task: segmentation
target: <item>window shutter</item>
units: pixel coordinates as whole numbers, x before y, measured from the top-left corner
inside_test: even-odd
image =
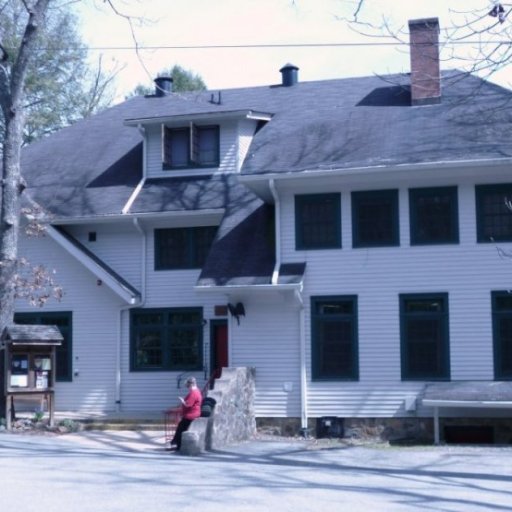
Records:
[[[171,165],[172,158],[171,157],[172,150],[171,137],[170,129],[164,125],[162,125],[162,160],[163,164],[167,165]]]
[[[191,122],[190,125],[190,160],[195,163],[199,163],[199,132],[196,126]]]

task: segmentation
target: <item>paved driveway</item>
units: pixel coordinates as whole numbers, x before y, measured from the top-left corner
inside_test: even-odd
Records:
[[[162,433],[141,432],[86,432],[58,437],[0,434],[0,502],[2,511],[31,512],[84,512],[237,511],[349,512],[454,511],[512,511],[512,448],[441,447],[409,448],[335,446],[322,449],[307,441],[259,441],[243,443],[224,451],[191,458],[163,451]]]

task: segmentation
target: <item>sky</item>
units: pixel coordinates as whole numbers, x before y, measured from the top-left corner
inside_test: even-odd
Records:
[[[343,20],[352,17],[360,3],[356,0],[115,0],[116,7],[123,13],[134,17],[134,35],[139,47],[152,47],[135,52],[132,32],[125,18],[115,15],[103,0],[84,0],[77,5],[84,42],[91,48],[91,59],[97,59],[101,54],[104,65],[120,70],[117,77],[117,100],[121,99],[138,84],[150,85],[159,72],[176,64],[201,76],[210,90],[273,84],[281,81],[279,70],[286,62],[299,66],[299,80],[304,81],[404,72],[409,72],[409,55],[406,47],[397,45],[375,45],[386,40],[359,34]],[[409,19],[438,17],[442,28],[452,25],[453,20],[463,20],[465,10],[491,8],[493,0],[366,0],[358,14],[360,19],[380,24],[383,13],[394,30],[406,27]],[[506,69],[494,80],[503,85],[512,82],[512,74]],[[458,63],[446,58],[442,68],[454,68]],[[305,45],[311,46],[248,47],[256,45]],[[353,43],[372,43],[372,46],[354,46]],[[449,48],[444,48],[441,55],[449,56]],[[229,48],[210,48],[213,46],[238,46]],[[485,22],[495,22],[491,17],[485,17]],[[183,48],[186,45],[204,48]],[[330,43],[334,46],[315,46]]]

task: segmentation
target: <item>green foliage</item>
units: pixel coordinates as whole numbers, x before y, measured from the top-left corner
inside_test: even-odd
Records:
[[[71,420],[72,419],[65,418],[59,422],[58,426],[61,427],[65,428],[68,432],[77,432],[80,428],[80,424],[75,421]]]
[[[39,34],[37,46],[29,66],[25,86],[25,101],[24,106],[25,116],[24,143],[29,143],[108,106],[114,97],[109,88],[114,76],[106,76],[102,70],[100,59],[96,70],[88,67],[88,52],[77,32],[78,20],[64,4],[59,8],[57,3],[54,8],[49,9],[45,29]],[[22,3],[17,0],[5,0],[0,8],[0,40],[8,55],[9,61],[5,67],[9,74],[24,32],[27,20],[27,13]],[[3,117],[0,121],[0,133],[3,132]]]
[[[34,423],[38,423],[41,422],[44,417],[44,413],[40,411],[36,411],[34,414],[33,421]]]
[[[206,85],[200,75],[197,74],[178,65],[174,65],[172,68],[159,72],[157,76],[170,76],[173,80],[173,92],[200,91],[207,89]],[[154,86],[150,86],[138,84],[131,93],[127,95],[126,99],[136,96],[153,94],[155,89]]]

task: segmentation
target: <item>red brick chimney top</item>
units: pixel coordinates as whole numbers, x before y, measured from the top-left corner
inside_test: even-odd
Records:
[[[439,23],[438,18],[424,18],[426,19],[409,20],[410,42],[411,74],[411,99],[412,105],[428,105],[440,103],[441,97],[440,65],[439,54]]]

